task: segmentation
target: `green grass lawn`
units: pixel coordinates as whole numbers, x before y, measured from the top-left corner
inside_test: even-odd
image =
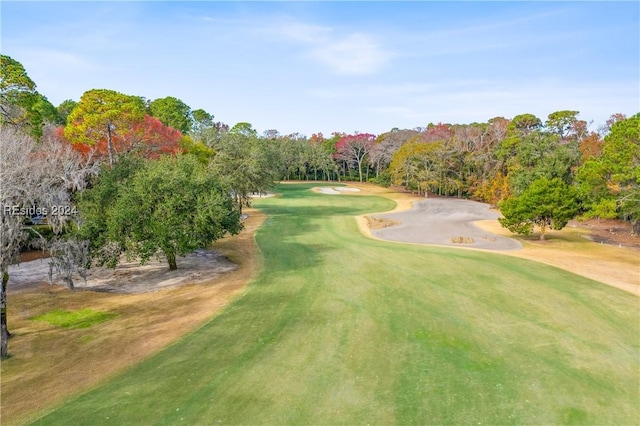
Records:
[[[639,423],[639,346],[640,333],[638,298],[613,288],[534,262],[484,252],[386,243],[365,238],[358,231],[354,215],[391,209],[394,203],[380,197],[316,195],[307,189],[313,185],[282,185],[283,197],[262,199],[254,203],[270,216],[256,237],[264,257],[264,270],[248,290],[219,316],[164,351],[97,388],[57,408],[38,422],[45,425],[150,424],[597,424],[627,425]]]
[[[67,328],[87,328],[91,326],[108,320],[116,316],[117,314],[101,312],[90,309],[89,308],[73,311],[68,311],[57,309],[53,310],[41,315],[31,318],[33,321],[44,321],[56,326]]]

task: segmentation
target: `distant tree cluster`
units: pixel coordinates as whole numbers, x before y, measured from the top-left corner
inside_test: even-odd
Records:
[[[417,193],[472,198],[499,206],[504,214],[503,226],[524,235],[538,228],[542,239],[547,229],[561,229],[573,216],[617,218],[631,222],[635,234],[640,234],[640,113],[629,118],[616,113],[596,132],[588,130],[588,123],[578,118],[579,111],[566,110],[549,113],[545,122],[529,112],[510,118],[495,117],[483,123],[459,124],[438,123],[412,129],[393,129],[379,135],[364,133],[322,135],[281,134],[273,128],[259,135],[250,123],[243,122],[230,126],[172,96],[151,100],[106,89],[90,89],[78,100],[66,100],[55,108],[38,90],[21,63],[0,54],[0,126],[2,166],[2,256],[0,265],[2,276],[2,357],[6,356],[6,289],[9,265],[17,261],[19,250],[35,238],[53,254],[51,274],[59,274],[73,289],[72,273],[85,271],[92,263],[115,266],[124,254],[145,261],[155,255],[164,256],[172,270],[178,267],[176,257],[241,229],[240,217],[243,207],[249,206],[253,195],[270,191],[279,180],[368,181],[386,186],[399,185]],[[29,216],[12,214],[16,208],[66,206],[73,215],[45,218],[52,238],[39,233]]]

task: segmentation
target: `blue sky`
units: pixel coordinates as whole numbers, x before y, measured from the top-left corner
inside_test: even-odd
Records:
[[[66,99],[78,100],[84,91],[100,87],[152,99],[168,96],[178,97],[194,109],[203,108],[225,123],[250,122],[260,132],[274,128],[282,133],[355,132],[383,133],[394,127],[412,128],[438,122],[459,123],[484,122],[493,117],[532,113],[544,120],[550,112],[567,109],[580,110],[580,118],[593,122],[594,129],[614,113],[634,114],[640,110],[640,5],[636,2],[158,2],[1,2],[1,52],[21,62],[40,90],[55,106]]]

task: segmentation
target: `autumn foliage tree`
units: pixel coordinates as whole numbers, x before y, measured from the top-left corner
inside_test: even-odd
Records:
[[[415,130],[402,130],[397,128],[378,136],[369,154],[369,162],[375,170],[377,178],[383,170],[389,167],[394,154],[399,150],[401,146],[413,138],[419,133]]]
[[[452,134],[451,126],[447,124],[441,123],[434,124],[430,123],[424,130],[422,133],[422,140],[426,142],[430,142],[448,140],[451,138]]]
[[[144,115],[143,119],[130,123],[131,127],[111,136],[111,145],[114,155],[120,155],[126,153],[134,154],[148,158],[157,158],[161,155],[166,154],[176,154],[182,151],[182,135],[178,130],[164,125],[157,119],[148,115]],[[109,158],[109,148],[108,139],[104,137],[93,143],[77,143],[73,145],[76,150],[86,155],[92,155],[94,159]]]
[[[357,134],[355,135],[347,135],[340,138],[336,144],[336,158],[345,162],[350,166],[356,166],[358,173],[359,181],[363,182],[363,166],[367,164],[365,160],[374,145],[376,137],[371,134]]]
[[[418,194],[427,194],[427,191],[437,186],[438,182],[438,152],[442,147],[442,142],[425,142],[418,140],[414,140],[403,145],[395,154],[392,159],[389,170],[393,183],[398,185],[403,184],[412,190],[417,190]]]
[[[100,89],[94,89],[84,93],[79,102],[69,115],[67,119],[67,125],[64,130],[64,136],[73,144],[81,144],[93,146],[102,142],[105,146],[111,168],[115,164],[117,152],[116,139],[126,140],[125,135],[137,125],[144,121],[145,111],[144,101],[140,97],[127,95],[112,90]]]

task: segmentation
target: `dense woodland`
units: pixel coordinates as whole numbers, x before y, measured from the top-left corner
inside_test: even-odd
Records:
[[[94,265],[116,266],[121,253],[130,253],[144,261],[160,251],[174,270],[177,257],[224,235],[241,231],[241,209],[250,204],[252,194],[269,191],[280,180],[368,181],[385,186],[399,185],[417,193],[470,198],[502,207],[506,218],[503,225],[516,232],[529,233],[533,225],[560,228],[571,218],[616,218],[631,222],[634,233],[640,234],[640,113],[630,117],[615,113],[594,132],[575,110],[552,111],[544,120],[526,112],[511,118],[493,117],[482,123],[457,124],[437,123],[411,129],[393,129],[381,134],[281,134],[275,129],[259,134],[250,123],[224,124],[204,109],[193,109],[175,96],[151,100],[106,89],[90,89],[77,100],[66,100],[56,107],[47,100],[18,61],[3,55],[0,75],[2,162],[2,268],[3,344],[6,340],[5,297],[9,265],[16,262],[19,250],[35,240],[53,252],[52,275],[62,275],[73,288],[72,275]],[[15,207],[48,209],[42,230],[33,224],[38,213],[17,215]],[[53,217],[51,210],[65,205],[70,214]]]

